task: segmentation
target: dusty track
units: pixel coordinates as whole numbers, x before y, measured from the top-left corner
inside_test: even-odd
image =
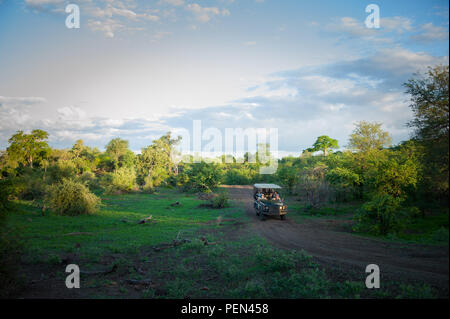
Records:
[[[251,220],[250,225],[251,229],[268,240],[276,246],[281,248],[303,250],[315,257],[317,261],[329,269],[340,269],[341,271],[361,274],[361,278],[365,278],[365,266],[373,263],[379,266],[383,278],[396,281],[419,282],[424,282],[436,287],[448,297],[449,271],[449,256],[447,247],[389,243],[371,239],[359,237],[347,232],[334,230],[324,226],[324,220],[309,220],[300,224],[289,219],[289,213],[285,221],[269,217],[266,221],[260,221],[254,213],[252,198],[252,190],[250,186],[226,186],[231,197],[244,206]]]

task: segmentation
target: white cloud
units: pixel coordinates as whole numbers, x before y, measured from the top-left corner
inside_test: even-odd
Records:
[[[397,16],[392,17],[386,17],[380,19],[380,29],[372,28],[367,28],[364,20],[358,20],[354,18],[350,17],[343,17],[339,19],[333,23],[327,25],[326,28],[329,31],[343,33],[356,37],[360,37],[370,39],[379,38],[387,33],[391,32],[395,32],[399,34],[406,32],[412,31],[412,22],[409,18]],[[382,40],[387,41],[386,38]]]
[[[448,28],[438,26],[434,26],[432,22],[422,25],[420,29],[422,32],[418,34],[411,37],[414,41],[415,40],[423,42],[442,41],[448,40],[449,36],[449,32]]]
[[[184,5],[184,0],[161,0],[160,3],[165,3],[175,6],[180,6]]]
[[[381,29],[385,29],[387,31],[394,31],[398,33],[401,33],[413,30],[412,26],[412,22],[409,18],[398,16],[393,17],[381,18],[380,19],[380,25]]]
[[[114,16],[118,16],[133,20],[137,20],[141,18],[146,19],[152,21],[158,21],[159,17],[155,15],[144,13],[139,14],[129,9],[119,8],[114,7],[109,5],[104,9],[97,7],[95,7],[89,10],[89,12],[93,17],[102,18],[111,18]]]
[[[29,112],[31,107],[38,104],[45,103],[46,99],[42,97],[12,97],[0,96],[0,118],[2,119],[0,122],[0,132],[5,130],[9,132],[16,130],[19,127],[26,125],[31,121],[33,121],[33,119]]]
[[[28,7],[39,10],[44,9],[45,9],[50,6],[60,5],[64,3],[64,0],[25,0],[25,3]]]
[[[46,99],[42,97],[10,97],[0,96],[0,106],[4,104],[11,105],[28,105],[42,103],[46,102]]]
[[[69,106],[57,109],[57,111],[60,120],[82,120],[86,118],[86,112],[84,111],[80,108],[72,106]]]
[[[195,17],[196,20],[200,22],[205,23],[209,21],[215,16],[229,16],[230,14],[229,10],[225,9],[220,9],[216,7],[203,7],[196,3],[192,3],[194,4],[189,4],[186,6],[186,10],[190,11]]]
[[[107,19],[102,21],[94,20],[89,20],[88,23],[88,27],[93,31],[98,31],[103,32],[104,36],[108,38],[112,38],[115,36],[115,32],[117,31],[125,28],[125,26],[117,21],[112,19]]]

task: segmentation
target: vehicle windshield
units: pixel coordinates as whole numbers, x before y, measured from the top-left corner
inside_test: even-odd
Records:
[[[281,195],[279,191],[278,190],[270,189],[256,189],[255,196],[254,194],[255,199],[267,200],[274,201],[281,201]]]

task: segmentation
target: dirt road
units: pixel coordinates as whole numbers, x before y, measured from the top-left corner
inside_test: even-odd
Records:
[[[343,273],[361,274],[361,278],[366,278],[365,269],[368,264],[377,264],[380,268],[381,278],[396,281],[405,281],[413,283],[424,282],[435,287],[448,296],[449,272],[449,255],[447,247],[441,247],[420,245],[389,243],[377,240],[359,237],[334,227],[327,226],[331,220],[321,219],[315,219],[307,220],[301,223],[297,223],[290,219],[288,214],[286,220],[271,218],[261,222],[254,213],[252,198],[252,188],[248,186],[227,186],[230,196],[244,206],[251,220],[250,225],[251,229],[275,245],[281,248],[301,250],[305,251],[328,269],[339,269]]]

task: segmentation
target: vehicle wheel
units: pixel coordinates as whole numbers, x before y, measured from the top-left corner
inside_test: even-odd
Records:
[[[260,215],[259,216],[261,221],[265,221],[266,218],[264,214],[260,212]]]
[[[281,220],[285,220],[285,218],[286,220],[285,215],[280,215]]]
[[[255,208],[256,215],[259,216],[260,214],[259,210],[257,209],[259,208]]]

